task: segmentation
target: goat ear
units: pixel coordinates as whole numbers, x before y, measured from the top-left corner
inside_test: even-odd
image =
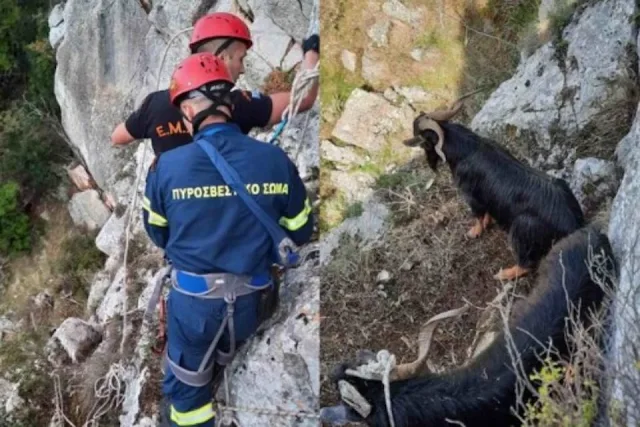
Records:
[[[332,368],[329,374],[329,378],[332,382],[336,382],[341,379],[345,378],[345,371],[350,368],[349,364],[345,363],[340,363]]]
[[[412,147],[418,147],[422,145],[425,141],[425,139],[420,135],[417,136],[409,139],[404,140],[403,143],[405,146]]]
[[[361,422],[364,420],[358,415],[354,411],[343,404],[329,407],[324,407],[320,409],[320,418],[323,422],[333,426],[338,425],[343,425],[354,422]]]

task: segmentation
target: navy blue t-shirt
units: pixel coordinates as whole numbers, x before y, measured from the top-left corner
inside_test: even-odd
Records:
[[[156,155],[192,142],[192,137],[188,132],[182,120],[182,116],[179,109],[170,103],[168,89],[149,93],[138,109],[131,114],[125,122],[126,129],[135,139],[142,139],[151,138],[152,147]],[[235,90],[231,92],[233,106],[232,119],[240,128],[243,134],[248,134],[251,129],[256,127],[261,128],[268,124],[272,110],[272,102],[270,97],[261,93],[242,90]]]

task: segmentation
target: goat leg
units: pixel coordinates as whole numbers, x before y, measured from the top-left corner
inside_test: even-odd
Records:
[[[467,237],[471,239],[474,239],[478,237],[482,234],[483,230],[483,219],[478,218],[474,218],[474,225],[467,231],[466,236]]]
[[[523,276],[529,273],[530,269],[522,267],[518,265],[516,265],[506,269],[501,269],[500,272],[493,276],[496,280],[507,281],[515,279]]]
[[[474,239],[480,236],[483,230],[482,224],[481,220],[477,219],[475,219],[474,225],[470,228],[466,234],[468,238]]]
[[[493,220],[489,213],[485,213],[484,217],[482,219],[482,226],[483,230],[487,230],[491,225],[493,222]]]

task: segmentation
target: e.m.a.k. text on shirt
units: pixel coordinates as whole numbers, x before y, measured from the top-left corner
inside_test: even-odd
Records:
[[[151,139],[153,151],[157,155],[189,143],[193,140],[184,123],[179,109],[170,103],[168,90],[155,91],[146,96],[140,107],[129,116],[125,122],[125,127],[132,137],[139,139]],[[238,125],[242,133],[248,134],[255,127],[262,128],[268,124],[272,110],[272,102],[270,97],[257,91],[235,90],[231,92],[233,106],[232,121]]]

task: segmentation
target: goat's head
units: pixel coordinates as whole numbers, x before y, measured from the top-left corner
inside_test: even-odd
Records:
[[[460,111],[463,105],[460,99],[450,109],[428,113],[422,112],[414,119],[413,126],[413,137],[402,142],[409,147],[421,147],[424,149],[430,169],[436,171],[439,159],[446,163],[447,159],[442,150],[445,138],[444,131],[440,123],[451,119]]]
[[[332,425],[340,425],[352,422],[361,422],[369,420],[374,417],[377,411],[387,411],[383,403],[379,408],[374,405],[380,402],[380,397],[384,395],[383,383],[379,379],[367,380],[358,375],[358,368],[364,365],[379,362],[377,354],[367,350],[362,350],[357,353],[356,362],[343,363],[335,367],[330,375],[330,379],[340,390],[343,400],[339,405],[322,408],[320,416],[323,421]],[[420,375],[425,371],[428,353],[433,334],[438,323],[444,319],[456,317],[467,311],[470,306],[465,306],[438,314],[427,321],[420,331],[418,356],[415,361],[395,366],[389,374],[389,382],[395,382],[409,380]],[[349,391],[354,398],[345,403],[345,391]]]

